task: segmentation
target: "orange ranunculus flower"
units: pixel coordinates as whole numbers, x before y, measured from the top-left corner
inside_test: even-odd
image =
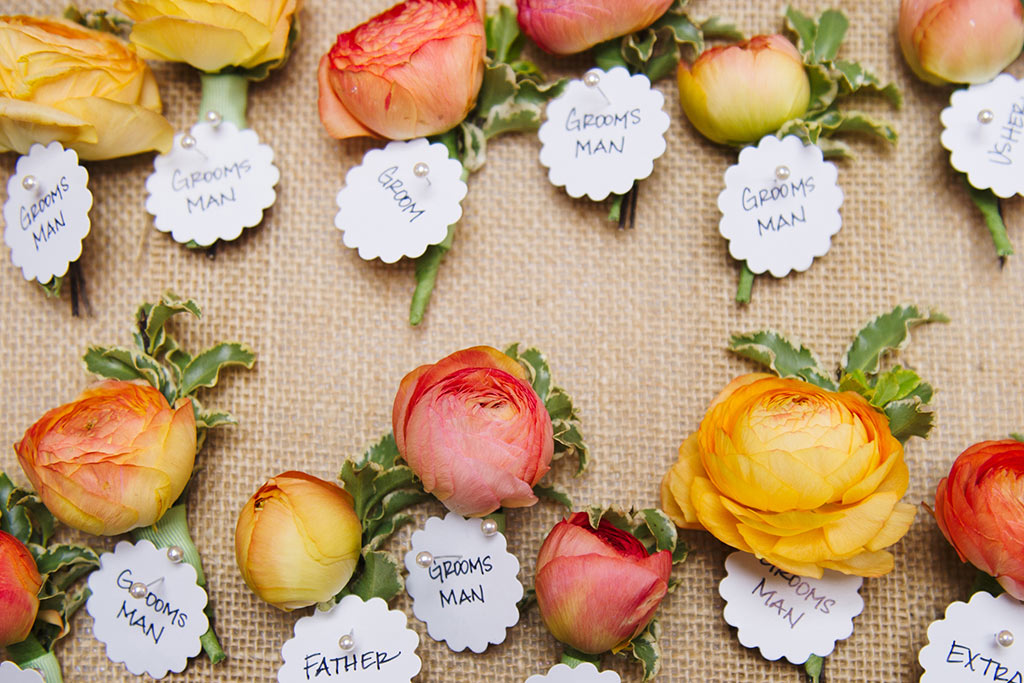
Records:
[[[173,141],[173,128],[161,114],[162,106],[155,78],[146,64],[127,43],[108,33],[87,28],[63,19],[43,19],[26,16],[2,16],[0,20],[0,151],[15,151],[25,155],[33,143],[47,144],[54,141],[75,150],[81,159],[107,159],[131,155],[150,150],[169,151]]]
[[[638,31],[652,24],[668,10],[674,0],[517,0],[518,22],[524,33],[546,51],[560,55],[568,55],[581,52],[602,42]]]
[[[824,568],[861,576],[881,576],[893,568],[893,556],[884,549],[902,539],[913,521],[916,507],[899,502],[909,483],[901,443],[892,436],[886,416],[873,408],[858,393],[834,393],[797,379],[782,379],[766,374],[747,374],[732,381],[711,404],[697,431],[682,443],[678,461],[661,481],[662,508],[682,528],[705,528],[723,542],[764,559],[783,570],[803,576],[821,577]]]
[[[948,476],[940,481],[936,491],[934,515],[942,532],[953,546],[962,560],[995,577],[1005,590],[1019,600],[1024,600],[1024,514],[1022,508],[1024,485],[1024,444],[1014,440],[982,442],[971,446],[955,460]]]
[[[116,380],[107,380],[88,388],[74,401],[49,411],[27,430],[22,440],[15,447],[20,464],[45,505],[59,520],[72,527],[97,535],[114,535],[155,523],[179,497],[192,474],[197,444],[196,424],[191,399],[181,397],[172,408],[158,390],[147,384]]]
[[[671,553],[665,549],[650,556],[641,542],[603,519],[596,530],[591,527],[587,513],[578,512],[554,527],[540,548],[536,568],[536,597],[542,619],[555,638],[582,652],[596,654],[624,647],[647,626],[667,592],[672,565]]]
[[[451,510],[464,516],[483,516],[501,507],[526,507],[538,502],[532,489],[548,470],[553,453],[552,425],[548,412],[526,379],[526,373],[518,363],[493,347],[479,346],[456,352],[434,364],[421,366],[404,377],[393,406],[393,430],[399,452],[422,481],[425,490],[433,494]]]
[[[354,572],[361,550],[361,524],[354,510],[352,497],[338,485],[298,471],[289,471],[272,478],[259,488],[242,509],[236,526],[235,539],[236,561],[245,582],[258,597],[275,606],[288,611],[327,600],[343,589]]]
[[[982,83],[990,81],[1019,56],[1024,45],[1024,14],[1020,0],[901,0],[898,30],[901,49],[908,64],[917,76],[930,83]]]
[[[0,647],[5,647],[14,643],[19,643],[28,637],[37,614],[39,606],[38,593],[42,584],[42,580],[33,557],[26,547],[16,538],[8,533],[0,530]]]
[[[483,21],[475,0],[407,0],[348,32],[338,35],[335,46],[321,59],[318,74],[320,119],[330,135],[340,139],[359,136],[370,136],[404,140],[445,132],[464,120],[475,104],[483,78],[486,43]]]
[[[810,84],[801,55],[788,39],[780,35],[762,35],[734,45],[713,47],[702,53],[692,65],[683,60],[678,67],[678,83],[682,107],[686,116],[698,131],[714,142],[736,145],[755,142],[778,129],[789,120],[803,116],[810,105]]]

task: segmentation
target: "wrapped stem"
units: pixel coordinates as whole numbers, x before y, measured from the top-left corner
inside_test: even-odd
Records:
[[[35,636],[30,634],[25,640],[7,647],[8,654],[13,662],[23,669],[33,669],[39,672],[47,683],[63,683],[61,670],[58,662],[53,652],[44,649]]]
[[[1008,237],[1005,223],[1002,216],[998,197],[990,190],[979,190],[967,183],[967,187],[970,198],[982,215],[992,238],[998,257],[1002,259],[1015,253]]]
[[[246,112],[247,108],[247,93],[249,81],[245,76],[237,74],[215,74],[201,73],[201,98],[199,115],[202,120],[209,111],[215,111],[221,115],[223,121],[229,121],[235,125],[241,130],[247,128]]]
[[[755,275],[743,261],[736,295],[735,299],[737,303],[748,304],[751,298],[752,287]]]

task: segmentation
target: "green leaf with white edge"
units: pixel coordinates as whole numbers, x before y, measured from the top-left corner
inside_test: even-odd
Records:
[[[717,16],[713,16],[702,23],[699,29],[705,40],[716,39],[714,40],[741,41],[745,39],[744,33],[737,28],[736,25]]]
[[[133,352],[127,349],[108,347],[93,346],[88,348],[83,358],[84,365],[88,372],[108,379],[123,380],[144,380],[156,386],[145,373],[138,368],[131,362],[130,357]]]
[[[805,65],[810,87],[810,94],[809,105],[804,117],[809,118],[828,109],[835,101],[839,93],[839,86],[828,69],[822,65],[814,64]]]
[[[882,95],[894,108],[900,108],[904,102],[902,92],[895,83],[882,84],[881,80],[872,72],[858,62],[838,59],[832,62],[832,67],[843,77],[838,81],[845,94],[852,94],[862,89],[868,89]]]
[[[879,137],[890,143],[895,144],[898,140],[898,134],[892,124],[876,120],[866,113],[854,111],[845,112],[834,109],[823,113],[814,119],[821,125],[825,134],[843,133],[852,132],[863,133]]]
[[[577,466],[574,476],[579,477],[585,472],[589,465],[589,448],[585,443],[576,425],[561,420],[561,422],[552,424],[555,430],[553,437],[555,441],[553,459],[557,460],[567,456],[571,458],[577,458]]]
[[[812,57],[814,53],[814,47],[817,37],[817,33],[818,27],[816,22],[810,17],[793,8],[792,6],[788,6],[785,15],[787,27],[796,34],[798,39],[797,44],[798,49],[807,57]]]
[[[542,402],[546,401],[551,382],[550,367],[544,356],[538,349],[531,347],[520,352],[518,343],[513,343],[502,352],[507,356],[521,365],[526,372],[530,384]]]
[[[911,395],[918,387],[921,382],[919,375],[912,370],[897,366],[892,369],[878,375],[876,379],[872,397],[869,402],[875,407],[882,408],[890,402],[903,399]]]
[[[497,13],[487,17],[485,23],[485,30],[488,55],[496,62],[510,62],[519,58],[525,43],[525,37],[520,30],[515,12],[508,5],[500,5]]]
[[[645,509],[641,511],[644,522],[656,542],[656,548],[658,551],[665,550],[674,551],[677,545],[678,537],[675,524],[668,517],[665,513],[657,509]]]
[[[196,415],[196,424],[197,428],[208,429],[229,425],[237,425],[238,421],[234,416],[227,412],[219,411],[214,411],[210,412],[204,412]]]
[[[464,175],[473,173],[482,168],[486,161],[487,135],[480,127],[473,123],[464,121],[455,128],[458,135],[459,158],[464,170]],[[450,242],[447,247],[450,249]]]
[[[357,595],[365,601],[375,597],[381,598],[387,602],[404,589],[404,583],[397,562],[387,554],[379,551],[371,551],[362,556],[362,570],[358,577],[349,584],[343,592]]]
[[[841,44],[849,27],[849,22],[843,12],[833,9],[829,9],[824,11],[819,18],[814,43],[814,55],[815,61],[830,61],[836,58]]]
[[[622,53],[622,40],[617,38],[600,44],[591,49],[594,60],[596,66],[604,71],[608,71],[616,67],[630,68]]]
[[[352,460],[346,460],[342,466],[340,477],[343,483],[343,487],[353,498],[354,511],[361,522],[365,519],[370,503],[373,499],[376,490],[374,484],[375,480],[383,470],[378,464],[372,462],[358,467]]]
[[[241,343],[233,342],[218,344],[196,355],[183,371],[181,383],[178,390],[178,396],[188,396],[201,387],[210,388],[216,385],[221,369],[230,366],[242,366],[248,369],[252,368],[256,359],[255,352],[248,346]]]
[[[546,103],[562,93],[569,81],[565,78],[546,83],[539,83],[531,78],[525,79],[519,76],[514,95],[505,101],[491,108],[482,124],[483,133],[487,139],[509,132],[530,132],[538,130],[543,120]]]
[[[563,391],[556,388],[556,390],[549,395],[545,401],[545,407],[552,420],[568,420],[576,417],[571,397]]]
[[[24,544],[32,543],[33,527],[28,512],[25,508],[14,504],[10,499],[18,489],[4,473],[0,473],[0,529],[16,538]]]
[[[863,371],[869,376],[876,374],[883,355],[900,350],[908,343],[910,329],[919,325],[936,322],[948,322],[949,318],[942,314],[934,311],[923,315],[915,305],[898,305],[890,312],[877,316],[867,323],[857,334],[842,358],[841,365],[845,372]]]
[[[781,377],[795,377],[834,392],[837,387],[811,351],[802,345],[798,347],[779,333],[769,330],[765,330],[743,335],[733,335],[730,340],[729,347],[732,351],[767,367]]]
[[[828,137],[821,137],[817,143],[823,154],[824,160],[834,160],[851,159],[855,158],[848,145],[834,138]]]
[[[410,516],[401,514],[403,510],[429,500],[433,497],[420,489],[401,489],[389,493],[383,498],[379,507],[363,522],[363,541],[364,549],[377,549],[396,531],[403,525],[412,521]]]
[[[400,456],[393,433],[389,432],[376,443],[371,446],[364,454],[359,463],[361,465],[371,462],[375,463],[385,470],[395,466]]]
[[[810,683],[823,683],[824,666],[825,660],[823,657],[812,654],[804,664],[804,668]]]
[[[933,426],[934,414],[924,408],[923,404],[919,398],[914,397],[891,402],[885,406],[884,411],[889,420],[890,432],[903,444],[914,435],[925,439]]]
[[[547,486],[538,484],[533,487],[534,494],[540,499],[544,499],[552,501],[563,506],[569,511],[573,510],[574,505],[573,501],[567,493],[561,489],[555,486]]]
[[[179,313],[190,313],[198,319],[202,317],[202,311],[196,302],[191,299],[183,299],[170,292],[166,292],[158,304],[144,303],[138,310],[136,314],[137,325],[143,341],[142,350],[146,353],[152,355],[159,353],[164,343],[166,336],[164,328],[170,318]]]
[[[662,634],[662,630],[657,619],[653,619],[644,631],[634,638],[627,647],[632,657],[641,663],[643,674],[642,680],[645,682],[654,678],[660,670],[661,649],[659,642]]]
[[[87,547],[67,544],[56,544],[45,548],[41,554],[35,558],[39,573],[44,577],[59,570],[72,565],[82,565],[94,567],[99,567],[99,557],[94,551]]]
[[[685,561],[691,551],[689,545],[682,541],[677,539],[676,545],[672,552],[672,561],[673,565],[679,564]]]
[[[506,63],[500,62],[487,65],[485,69],[482,83],[477,97],[476,112],[479,117],[486,119],[491,109],[513,99],[518,89],[516,74],[511,66]]]

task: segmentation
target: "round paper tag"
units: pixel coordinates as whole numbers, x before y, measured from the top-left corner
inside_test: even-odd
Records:
[[[264,211],[276,201],[275,187],[281,175],[273,162],[274,152],[268,145],[260,143],[257,134],[251,129],[239,130],[234,124],[226,121],[216,125],[205,122],[194,125],[188,137],[183,134],[176,134],[171,152],[155,157],[153,174],[147,180],[146,187],[149,193],[145,209],[153,215],[155,228],[163,232],[170,232],[174,240],[184,244],[193,241],[201,246],[208,246],[219,240],[235,240],[245,228],[256,226],[261,222]]]
[[[446,146],[420,139],[390,142],[384,149],[373,149],[366,154],[361,164],[350,169],[346,175],[345,186],[335,198],[339,209],[335,219],[335,226],[344,233],[343,242],[348,247],[358,249],[359,256],[366,260],[379,258],[386,263],[394,263],[404,256],[414,258],[422,255],[429,246],[442,242],[447,236],[448,226],[458,222],[462,215],[461,202],[467,192],[467,185],[462,179],[462,164],[449,157]]]
[[[944,128],[941,138],[942,145],[951,152],[951,164],[956,170],[966,173],[970,184],[979,189],[990,189],[1000,197],[1007,198],[1017,194],[1024,194],[1024,80],[1019,81],[1009,74],[1001,74],[992,81],[955,91],[951,97],[951,106],[943,110],[941,118]]]
[[[378,597],[365,601],[354,595],[348,595],[329,611],[321,611],[299,619],[294,628],[294,637],[282,646],[283,666],[278,670],[278,683],[301,683],[340,679],[350,683],[406,683],[420,672],[421,662],[415,651],[419,641],[418,635],[407,627],[407,620],[403,612],[388,609],[387,603]]]
[[[610,193],[625,194],[636,181],[646,178],[653,172],[653,161],[664,153],[666,146],[664,135],[670,124],[669,116],[663,111],[664,96],[653,88],[645,75],[630,75],[626,68],[616,67],[607,72],[596,69],[587,72],[583,80],[571,80],[562,95],[547,104],[546,119],[538,134],[541,142],[540,163],[549,169],[549,179],[555,186],[564,186],[570,196],[578,198],[585,194],[596,201],[605,199]]]
[[[174,563],[168,557],[166,549],[158,549],[147,539],[134,544],[123,541],[118,543],[113,553],[105,553],[100,556],[101,567],[89,576],[88,585],[92,593],[86,604],[87,611],[94,618],[93,633],[97,639],[105,643],[107,656],[112,662],[123,662],[128,670],[135,675],[146,673],[159,680],[170,671],[178,673],[184,670],[189,658],[198,654],[201,648],[200,637],[207,631],[209,624],[203,611],[207,603],[207,593],[197,585],[196,569],[186,563]]]
[[[573,668],[565,664],[559,664],[550,669],[546,675],[534,675],[529,677],[525,683],[620,683],[621,679],[615,671],[606,671],[600,672],[592,663],[583,663]]]
[[[69,264],[81,256],[83,240],[90,231],[89,211],[92,205],[92,196],[87,187],[89,173],[79,164],[76,152],[70,149],[65,150],[59,142],[53,142],[45,147],[39,144],[31,145],[28,155],[18,158],[15,174],[8,181],[8,199],[3,208],[5,224],[4,241],[10,247],[12,263],[21,268],[25,280],[35,279],[44,284],[67,273]]]
[[[974,594],[968,603],[957,601],[947,607],[944,619],[931,623],[927,632],[929,642],[919,653],[919,661],[925,672],[920,679],[921,683],[965,683],[973,681],[1003,681],[1015,683],[1024,683],[1024,605],[1007,594],[1002,594],[996,598],[983,591]]]
[[[506,639],[506,630],[518,622],[519,612],[516,605],[525,593],[517,577],[520,567],[518,560],[506,550],[506,539],[501,533],[485,535],[481,524],[491,520],[466,519],[450,511],[443,520],[434,516],[426,521],[425,528],[412,534],[412,549],[404,555],[407,571],[406,588],[413,600],[413,611],[416,617],[427,624],[429,636],[438,641],[446,641],[451,650],[458,652],[468,648],[477,653],[483,653],[490,644],[499,644]]]
[[[837,171],[834,164],[824,161],[820,148],[805,144],[795,136],[787,136],[781,140],[769,134],[756,146],[742,149],[738,163],[725,172],[725,189],[719,194],[718,205],[722,215],[719,227],[721,235],[729,241],[729,250],[734,259],[745,261],[752,273],[759,274],[769,270],[774,277],[783,277],[792,270],[806,271],[816,257],[822,256],[830,250],[832,236],[841,228],[840,207],[845,197],[837,184]]]
[[[795,664],[803,664],[812,654],[824,657],[833,652],[836,641],[848,638],[853,632],[853,618],[862,612],[864,604],[858,592],[863,582],[863,578],[826,570],[822,579],[804,578],[785,572],[748,553],[734,552],[726,558],[727,575],[720,584],[719,591],[726,603],[724,614],[725,621],[738,629],[738,639],[744,647],[759,649],[764,658],[773,661],[783,657]]]
[[[0,683],[46,683],[43,677],[36,670],[30,669],[23,670],[11,661],[4,661],[0,663]]]

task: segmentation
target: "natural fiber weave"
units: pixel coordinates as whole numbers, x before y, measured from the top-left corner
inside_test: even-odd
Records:
[[[87,343],[127,344],[130,318],[138,304],[168,289],[198,299],[207,314],[202,322],[179,322],[176,330],[193,347],[228,338],[250,342],[260,356],[254,372],[230,371],[220,386],[203,394],[205,404],[234,411],[242,424],[210,434],[191,497],[191,515],[229,660],[214,669],[202,656],[170,680],[272,681],[281,662],[279,651],[300,613],[285,614],[258,601],[244,586],[233,562],[233,531],[239,508],[262,481],[286,469],[299,469],[327,478],[390,428],[391,402],[403,373],[465,346],[523,341],[545,350],[558,381],[576,398],[596,463],[581,481],[559,466],[554,477],[579,503],[656,504],[659,479],[719,388],[752,365],[723,351],[729,334],[771,326],[800,338],[832,365],[862,322],[902,301],[935,307],[952,316],[952,324],[918,329],[902,360],[936,386],[937,427],[930,440],[909,442],[910,502],[927,501],[957,453],[971,443],[1024,429],[1021,370],[1024,365],[1024,255],[1011,257],[1001,269],[986,231],[939,144],[939,116],[950,91],[918,83],[903,64],[895,37],[897,2],[839,0],[852,22],[843,55],[864,61],[906,88],[906,107],[891,114],[903,138],[895,150],[866,139],[855,143],[858,160],[840,163],[844,225],[829,254],[807,271],[779,281],[758,277],[752,304],[742,309],[732,302],[738,271],[717,231],[716,199],[736,152],[709,144],[684,121],[671,78],[660,84],[673,120],[666,153],[642,187],[635,231],[621,232],[604,220],[606,206],[571,198],[547,182],[535,135],[493,140],[485,169],[472,177],[454,249],[445,261],[425,323],[416,330],[406,323],[414,267],[362,262],[333,227],[334,199],[346,172],[375,142],[329,140],[317,118],[315,67],[334,36],[387,7],[390,0],[347,1],[306,0],[299,45],[285,69],[250,89],[250,125],[274,148],[281,173],[277,203],[260,226],[218,249],[215,261],[189,251],[154,229],[143,203],[152,156],[88,164],[95,204],[82,262],[93,314],[72,319],[67,296],[52,301],[8,263],[0,266],[0,439],[12,444],[45,410],[72,399],[89,380],[78,361]],[[865,611],[826,665],[832,681],[912,681],[921,674],[916,658],[930,624],[951,600],[966,598],[973,570],[961,565],[925,511],[896,548],[896,571],[864,584]],[[742,647],[722,618],[717,588],[728,549],[703,532],[682,533],[695,552],[680,571],[684,584],[663,603],[663,681],[802,681],[797,666],[768,662]],[[560,650],[534,612],[484,655],[456,654],[429,638],[402,598],[392,605],[407,612],[421,637],[422,681],[520,682],[556,663]],[[67,681],[129,681],[134,677],[107,660],[83,610],[59,652]],[[532,584],[535,551],[560,511],[543,504],[509,515],[509,545],[522,559],[524,583]],[[155,66],[168,117],[179,131],[196,119],[199,78],[185,66]],[[730,16],[748,34],[780,31],[783,3],[693,0],[694,14]],[[1,0],[0,12],[59,13],[65,0]],[[1011,237],[1024,249],[1022,201],[1006,201]],[[579,74],[586,62],[556,60],[534,54],[549,73]],[[640,680],[638,667],[611,656],[604,662],[630,682]],[[0,465],[24,484],[12,450],[5,451]],[[411,529],[404,530],[390,548],[404,553]],[[14,155],[3,156],[3,178],[13,170]],[[421,509],[420,520],[443,509],[435,504]],[[803,11],[822,11],[828,4],[804,2]],[[863,106],[887,115],[884,105],[866,100]],[[93,539],[98,547],[112,548],[116,539]]]

